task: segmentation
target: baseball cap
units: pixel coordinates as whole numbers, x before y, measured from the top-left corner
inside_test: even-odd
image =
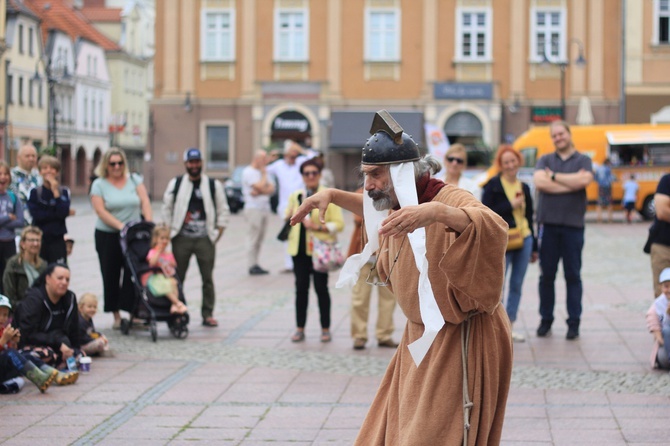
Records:
[[[4,295],[0,294],[0,307],[6,307],[10,309],[12,309],[11,302],[10,304],[9,298]]]
[[[659,277],[659,283],[664,283],[662,282],[670,281],[670,268],[667,268],[663,269]]]
[[[202,156],[200,150],[196,148],[188,148],[184,153],[184,161],[197,160],[201,160]]]

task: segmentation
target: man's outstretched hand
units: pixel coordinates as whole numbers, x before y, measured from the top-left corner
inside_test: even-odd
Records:
[[[321,224],[325,224],[325,215],[327,207],[332,201],[332,191],[327,189],[326,189],[311,196],[303,201],[303,203],[294,211],[289,223],[293,226],[299,223],[314,209],[319,209],[319,220]]]

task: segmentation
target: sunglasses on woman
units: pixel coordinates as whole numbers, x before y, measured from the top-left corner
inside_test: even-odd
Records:
[[[465,160],[455,157],[447,157],[446,160],[450,163],[456,162],[458,164],[464,164]]]
[[[118,161],[116,162],[109,162],[109,164],[111,167],[122,166],[124,165],[124,161]]]

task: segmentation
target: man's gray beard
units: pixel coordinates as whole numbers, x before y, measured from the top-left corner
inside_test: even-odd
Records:
[[[373,201],[373,207],[378,211],[382,211],[391,209],[394,205],[390,192],[392,188],[389,186],[383,190],[379,190],[369,191],[368,194]]]

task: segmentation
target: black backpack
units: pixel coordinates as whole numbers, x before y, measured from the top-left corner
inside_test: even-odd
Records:
[[[216,191],[215,188],[215,179],[209,177],[209,183],[210,193],[214,207],[215,215],[217,211],[217,204],[215,196]],[[173,196],[172,201],[173,207],[175,202],[177,193],[178,193],[183,177],[182,175],[175,177],[175,184],[173,190]]]

